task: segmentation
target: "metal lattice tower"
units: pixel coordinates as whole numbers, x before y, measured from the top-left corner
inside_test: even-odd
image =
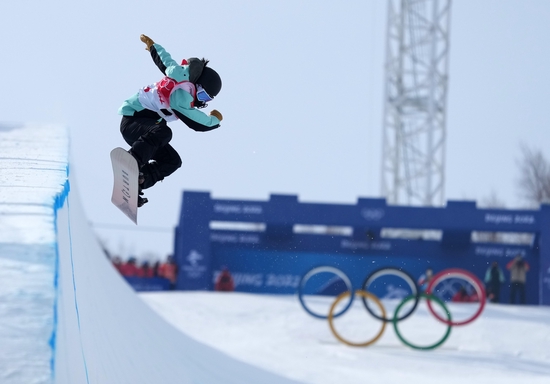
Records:
[[[449,33],[451,0],[388,0],[388,15],[386,61],[386,72],[382,172],[382,194],[390,204],[433,206],[443,205],[444,201],[446,117],[446,106],[448,74]]]

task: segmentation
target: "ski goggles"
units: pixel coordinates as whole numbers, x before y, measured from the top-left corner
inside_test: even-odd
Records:
[[[201,85],[197,85],[196,97],[197,99],[198,100],[202,102],[208,102],[212,100],[213,99],[204,89]]]

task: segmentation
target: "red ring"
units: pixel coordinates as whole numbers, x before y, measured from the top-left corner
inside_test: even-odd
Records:
[[[442,317],[435,312],[430,301],[427,302],[430,312],[440,321],[448,325],[458,326],[467,324],[472,322],[480,316],[486,303],[486,295],[484,287],[481,281],[473,274],[465,270],[457,268],[450,268],[442,271],[435,275],[431,280],[425,292],[432,295],[432,288],[438,283],[451,275],[462,275],[468,278],[465,280],[471,280],[477,286],[476,291],[479,297],[480,303],[479,309],[475,312],[473,316],[462,321],[450,321]]]

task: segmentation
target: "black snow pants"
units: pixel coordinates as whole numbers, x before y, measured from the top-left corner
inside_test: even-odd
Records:
[[[181,167],[182,163],[181,158],[175,150],[169,143],[172,138],[172,132],[165,120],[159,120],[151,116],[123,116],[121,121],[120,130],[124,139],[131,147],[131,152],[137,160],[145,179],[141,189],[146,189],[152,187],[157,181],[161,181]]]
[[[519,294],[519,303],[521,304],[525,304],[526,302],[525,283],[519,282],[513,282],[511,283],[510,296],[510,302],[511,304],[515,303],[516,295]]]

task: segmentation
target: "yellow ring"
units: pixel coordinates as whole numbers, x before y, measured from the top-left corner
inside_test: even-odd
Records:
[[[346,340],[338,334],[333,324],[333,313],[338,303],[342,300],[349,296],[351,293],[350,291],[346,291],[338,296],[335,301],[332,305],[329,312],[328,316],[328,320],[330,328],[333,334],[338,340],[347,345],[352,346],[361,347],[365,347],[370,345],[376,342],[382,335],[385,329],[387,323],[382,320],[382,326],[378,334],[372,339],[365,342],[360,343],[356,343],[352,342]],[[386,318],[386,312],[382,304],[378,298],[374,295],[370,293],[363,290],[356,290],[356,295],[362,297],[366,299],[371,299],[380,309],[382,313],[382,318]]]

